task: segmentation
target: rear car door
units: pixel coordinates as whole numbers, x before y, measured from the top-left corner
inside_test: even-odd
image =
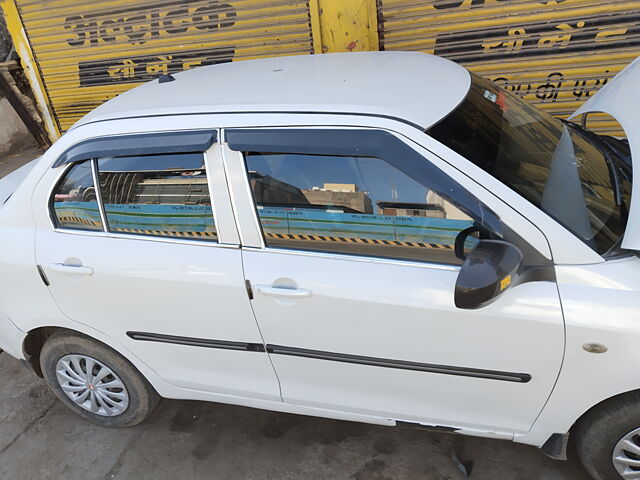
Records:
[[[252,304],[282,387],[283,401],[301,405],[349,411],[412,422],[494,432],[528,431],[550,394],[561,365],[564,337],[562,314],[551,262],[522,237],[542,234],[477,184],[473,193],[451,176],[437,166],[445,163],[404,139],[383,130],[314,128],[270,129],[226,129],[224,152],[243,240],[243,261],[246,279],[251,282],[254,297]],[[454,242],[460,233],[473,227],[516,244],[524,253],[525,261],[547,273],[506,291],[493,304],[474,310],[456,308],[453,290],[462,261],[454,254]],[[465,247],[472,248],[475,240],[469,236]]]
[[[194,132],[205,138],[204,145],[188,144],[188,134],[137,135],[98,139],[72,148],[59,161],[68,163],[50,169],[38,188],[51,188],[50,205],[34,205],[38,209],[49,208],[51,219],[38,225],[36,239],[36,259],[50,284],[50,291],[64,314],[74,320],[106,334],[125,346],[166,380],[180,387],[225,394],[280,400],[278,384],[249,304],[244,282],[237,232],[233,218],[218,144],[213,142],[217,132]]]

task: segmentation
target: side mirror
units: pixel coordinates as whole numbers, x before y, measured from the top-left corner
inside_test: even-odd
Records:
[[[517,282],[517,273],[523,258],[522,252],[514,245],[501,240],[488,240],[482,239],[466,257],[458,275],[455,287],[454,300],[456,307],[464,309],[475,309],[489,304],[510,286]]]

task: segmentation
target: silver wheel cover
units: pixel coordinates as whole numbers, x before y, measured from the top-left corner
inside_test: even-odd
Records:
[[[613,449],[612,461],[617,472],[625,479],[640,479],[640,427],[628,433],[623,437],[619,441]]]
[[[56,375],[58,383],[67,396],[77,405],[85,410],[100,416],[113,417],[125,412],[129,404],[129,397],[126,387],[119,377],[108,367],[94,358],[85,355],[71,354],[59,359],[56,366]]]

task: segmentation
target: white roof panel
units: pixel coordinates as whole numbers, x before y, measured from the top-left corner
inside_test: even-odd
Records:
[[[444,117],[461,103],[470,86],[470,75],[464,68],[453,62],[428,54],[413,52],[356,52],[345,53],[284,57],[234,62],[201,67],[174,74],[175,81],[162,83],[154,80],[130,90],[108,101],[79,120],[74,127],[91,122],[111,119],[169,114],[248,112],[292,112],[347,113],[390,116],[427,128]]]

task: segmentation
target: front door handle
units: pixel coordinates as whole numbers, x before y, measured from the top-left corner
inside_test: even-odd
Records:
[[[79,275],[91,275],[95,272],[92,267],[84,266],[73,265],[69,265],[61,263],[54,263],[50,264],[50,268],[54,271],[61,273]]]
[[[291,298],[308,298],[312,296],[312,291],[307,289],[293,288],[280,287],[276,287],[269,285],[255,285],[254,288],[255,291],[262,294],[266,296],[278,297]]]

